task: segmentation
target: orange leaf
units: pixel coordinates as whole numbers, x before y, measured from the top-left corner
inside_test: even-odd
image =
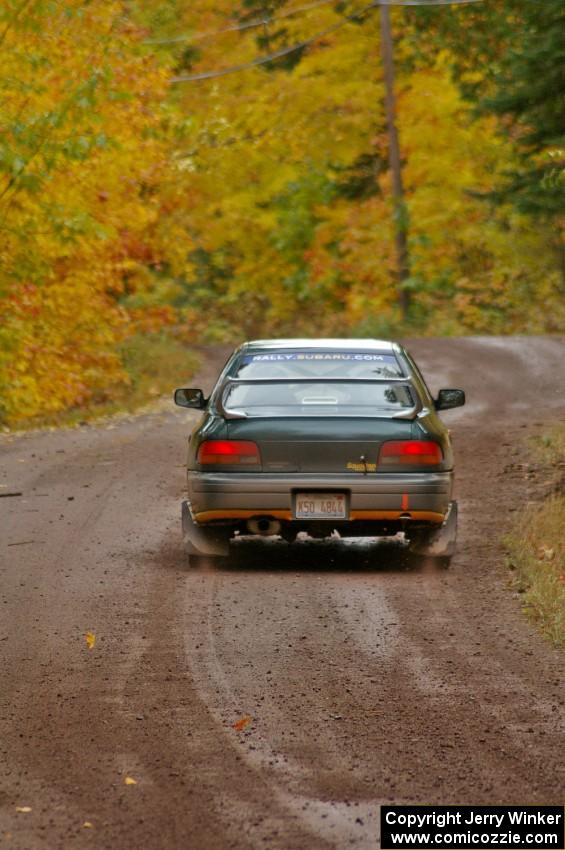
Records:
[[[242,731],[252,722],[253,718],[248,715],[244,715],[238,720],[232,724],[232,728],[240,733]]]

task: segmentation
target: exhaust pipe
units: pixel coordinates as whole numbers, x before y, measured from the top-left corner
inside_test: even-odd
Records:
[[[279,535],[281,528],[281,524],[279,520],[274,519],[267,517],[251,518],[247,522],[247,528],[250,533],[254,535],[266,536]]]

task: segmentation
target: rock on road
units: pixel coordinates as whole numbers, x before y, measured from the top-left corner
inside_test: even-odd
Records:
[[[463,386],[469,395],[467,407],[443,414],[453,433],[460,507],[460,548],[450,571],[406,567],[397,550],[386,546],[338,546],[316,542],[251,549],[230,569],[187,570],[181,547],[180,518],[186,436],[195,416],[175,408],[94,427],[1,438],[0,494],[23,493],[0,499],[0,847],[15,850],[226,850],[335,850],[376,848],[378,803],[561,803],[563,799],[563,656],[541,640],[520,611],[520,599],[509,589],[501,538],[527,494],[521,463],[524,437],[564,415],[562,372],[565,350],[563,338],[465,338],[409,342],[431,386]],[[209,382],[224,352],[213,356],[202,379]],[[96,638],[90,650],[84,636],[89,630]]]

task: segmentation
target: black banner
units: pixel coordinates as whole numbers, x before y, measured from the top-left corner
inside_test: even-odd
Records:
[[[562,806],[381,806],[381,850],[404,850],[416,847],[463,850],[489,850],[493,848],[537,848],[541,850],[564,850],[564,810]]]

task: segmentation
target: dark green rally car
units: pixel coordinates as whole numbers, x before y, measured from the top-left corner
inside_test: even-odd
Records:
[[[174,402],[183,407],[202,409],[203,415],[190,437],[188,456],[188,500],[182,503],[182,523],[185,547],[190,558],[228,556],[233,536],[252,535],[279,535],[291,543],[301,531],[315,537],[328,537],[336,530],[341,536],[391,536],[403,531],[411,551],[448,561],[454,550],[456,531],[456,502],[452,501],[453,457],[448,432],[437,412],[462,405],[466,401],[463,390],[443,389],[434,401],[415,362],[401,345],[384,340],[304,339],[249,341],[233,352],[208,400],[200,389],[176,389]]]

